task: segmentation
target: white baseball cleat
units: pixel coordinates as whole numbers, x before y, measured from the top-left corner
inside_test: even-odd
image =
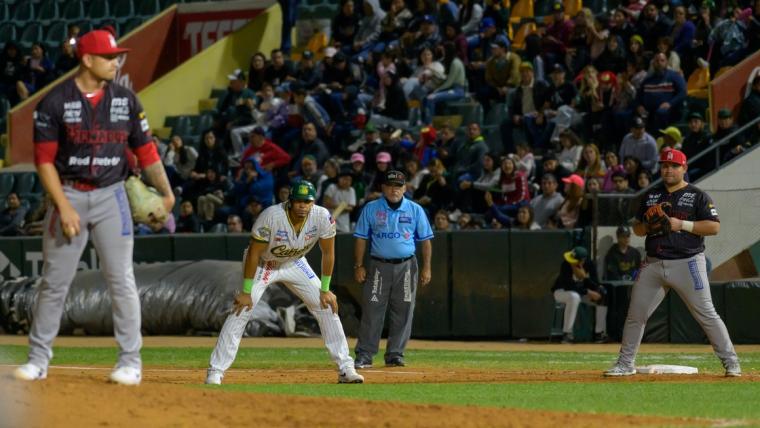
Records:
[[[46,379],[47,376],[46,371],[32,363],[28,363],[18,367],[13,373],[14,378],[18,380],[30,381],[41,380]]]
[[[338,377],[338,383],[364,383],[364,377],[356,372],[356,370],[352,367],[348,367],[341,371]]]
[[[620,364],[616,364],[616,365],[604,372],[604,376],[611,377],[626,376],[635,375],[637,370],[633,367],[624,366]]]
[[[223,374],[217,371],[213,370],[209,370],[207,373],[207,378],[206,376],[205,384],[212,385],[221,385],[223,377]]]
[[[128,367],[118,367],[113,371],[109,377],[109,380],[114,383],[121,385],[132,386],[136,386],[140,384],[141,380],[141,370],[136,368]]]

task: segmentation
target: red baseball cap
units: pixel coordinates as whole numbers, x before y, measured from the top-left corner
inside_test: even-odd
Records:
[[[666,149],[661,152],[659,163],[671,163],[683,166],[687,166],[687,157],[682,151],[674,149]]]
[[[583,189],[585,185],[585,181],[580,175],[576,174],[573,174],[569,176],[561,179],[563,182],[569,184],[575,184],[581,188]]]
[[[103,55],[109,55],[125,53],[130,51],[130,49],[118,47],[117,43],[113,35],[109,32],[105,30],[93,30],[80,37],[77,41],[77,54],[80,59],[86,54]]]

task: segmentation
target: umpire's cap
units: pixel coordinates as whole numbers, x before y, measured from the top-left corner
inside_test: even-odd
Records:
[[[571,250],[564,253],[564,258],[568,263],[572,264],[576,264],[584,260],[588,257],[588,250],[584,247],[580,246],[576,246]]]
[[[316,197],[316,192],[315,188],[313,184],[305,180],[300,180],[295,182],[291,185],[289,198],[292,200],[315,201]]]

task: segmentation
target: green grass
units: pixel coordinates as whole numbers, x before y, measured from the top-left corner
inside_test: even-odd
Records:
[[[409,350],[406,354],[406,359],[416,367],[457,368],[469,368],[499,370],[603,370],[614,362],[617,353],[609,352],[521,352],[422,350]],[[232,368],[270,369],[275,368],[325,368],[331,365],[326,350],[317,348],[241,348]],[[142,349],[143,363],[148,366],[187,368],[206,368],[211,351],[210,348],[151,348]],[[110,366],[115,362],[117,354],[116,348],[55,347],[53,365],[95,365]],[[722,368],[717,358],[711,353],[640,353],[636,364],[680,364],[698,367],[700,371],[721,372]],[[0,347],[0,364],[19,364],[25,362],[27,346],[6,345]],[[744,370],[760,370],[760,352],[740,353]],[[382,361],[382,355],[375,360]]]
[[[714,382],[622,382],[613,379],[601,382],[563,382],[395,384],[336,385],[330,384],[268,385],[223,385],[222,390],[313,396],[324,396],[437,404],[451,404],[642,415],[746,419],[760,423],[760,383],[736,382],[717,377]],[[425,350],[411,350],[406,353],[410,371],[416,368],[511,370],[603,370],[614,362],[617,352],[519,352]],[[293,348],[242,348],[232,368],[243,369],[282,369],[311,368],[328,369],[332,367],[325,349]],[[145,367],[206,368],[211,348],[188,348],[144,348],[142,354]],[[52,365],[112,366],[116,360],[117,348],[57,347]],[[658,353],[640,353],[637,364],[680,364],[698,367],[701,372],[722,373],[720,363],[712,353]],[[27,346],[0,346],[0,364],[20,364],[26,360]],[[757,374],[760,370],[760,352],[740,353],[745,373]]]
[[[727,382],[705,383],[622,383],[613,380],[609,382],[585,383],[556,382],[495,384],[470,383],[464,384],[366,384],[361,386],[343,385],[223,385],[223,390],[297,395],[339,397],[356,399],[385,400],[431,404],[469,405],[565,411],[668,416],[744,419],[760,419],[760,406],[756,405],[760,397],[760,383],[747,383],[739,384]]]

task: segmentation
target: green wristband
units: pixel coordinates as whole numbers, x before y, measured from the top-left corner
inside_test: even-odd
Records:
[[[243,281],[243,292],[249,294],[251,293],[253,285],[253,279],[249,278],[245,278]]]
[[[329,292],[330,290],[331,275],[322,275],[321,278],[321,291],[324,292]]]

